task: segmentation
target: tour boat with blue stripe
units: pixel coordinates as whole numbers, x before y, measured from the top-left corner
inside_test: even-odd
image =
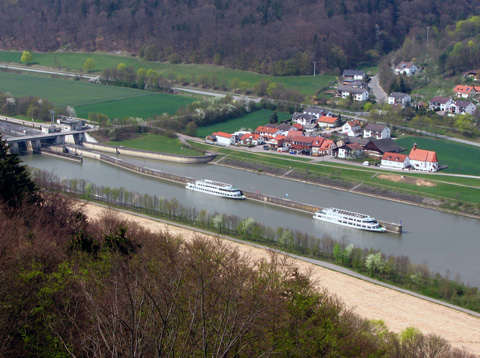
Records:
[[[242,200],[245,199],[245,196],[241,190],[232,186],[231,184],[224,183],[208,179],[202,179],[196,181],[188,182],[186,186],[187,189],[221,197],[233,199],[238,199]]]
[[[380,232],[385,232],[386,228],[380,225],[378,221],[368,215],[345,210],[334,208],[327,208],[318,211],[314,214],[313,218],[319,220],[344,226],[357,229],[369,231]]]

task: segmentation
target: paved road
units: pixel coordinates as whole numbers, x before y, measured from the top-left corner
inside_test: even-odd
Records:
[[[371,76],[371,81],[370,81],[368,86],[370,87],[377,101],[381,104],[383,104],[387,102],[388,96],[387,94],[380,85],[379,82],[379,77],[378,72],[377,74],[372,77]]]
[[[173,88],[182,91],[210,96],[223,97],[229,95],[233,97],[237,100],[253,101],[258,103],[263,98],[252,96],[246,96],[233,93],[203,90],[179,86]],[[41,73],[58,75],[72,77],[80,77],[88,79],[94,79],[98,76],[87,75],[56,70],[45,70],[41,68],[12,66],[3,63],[0,68],[7,68],[22,71],[37,72]],[[387,98],[387,94],[381,87],[378,82],[378,74],[371,78],[369,85],[372,89],[376,97],[379,102],[384,103]],[[330,110],[340,113],[350,118],[362,121],[368,121],[365,117],[369,113],[361,112],[357,113],[324,107]],[[457,142],[476,146],[480,146],[480,143],[460,139],[417,130],[419,133],[421,132],[430,136],[436,136],[437,138],[441,138]],[[406,129],[412,130],[409,128],[403,128]]]

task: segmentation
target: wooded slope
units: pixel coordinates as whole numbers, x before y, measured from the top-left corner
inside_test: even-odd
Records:
[[[400,46],[408,34],[416,34],[420,38],[425,37],[427,26],[443,29],[447,25],[476,13],[480,5],[466,0],[447,1],[403,0],[296,0],[240,0],[236,1],[218,0],[81,0],[24,0],[12,1],[2,0],[0,4],[0,47],[7,49],[23,49],[48,51],[60,49],[130,51],[149,60],[169,60],[173,62],[204,62],[222,64],[232,67],[279,75],[312,73],[314,60],[318,71],[348,68],[366,60],[371,61]]]

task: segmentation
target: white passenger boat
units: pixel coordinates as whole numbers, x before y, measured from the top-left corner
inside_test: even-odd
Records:
[[[318,220],[324,221],[352,228],[363,230],[379,232],[385,232],[386,228],[381,226],[374,218],[364,214],[349,211],[335,208],[326,208],[320,211],[317,211],[313,217]]]
[[[245,199],[243,192],[239,189],[234,187],[230,184],[220,182],[212,180],[206,179],[199,180],[187,183],[186,188],[192,190],[209,194],[221,197],[229,198],[234,199]]]

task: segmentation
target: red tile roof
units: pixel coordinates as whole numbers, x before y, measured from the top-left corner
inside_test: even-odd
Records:
[[[454,89],[453,91],[457,93],[463,93],[467,94],[471,92],[473,89],[473,87],[472,86],[462,85],[457,85]]]
[[[327,116],[323,116],[318,119],[318,122],[333,124],[334,123],[337,121],[338,117],[331,117]]]
[[[227,138],[230,138],[234,136],[233,134],[229,134],[224,132],[216,132],[214,133],[213,134],[213,135]]]
[[[303,126],[299,123],[295,123],[294,125],[293,123],[293,127],[300,130],[303,130]]]
[[[259,126],[255,131],[255,132],[259,132],[271,134],[273,135],[273,134],[277,133],[278,129],[264,126]]]
[[[387,160],[391,161],[404,162],[407,157],[407,155],[406,154],[402,154],[389,152],[385,152],[382,157],[382,160]]]
[[[425,150],[419,149],[414,146],[411,151],[409,155],[410,160],[413,160],[425,162],[430,162],[434,163],[438,162],[436,155],[436,152],[432,151]]]

